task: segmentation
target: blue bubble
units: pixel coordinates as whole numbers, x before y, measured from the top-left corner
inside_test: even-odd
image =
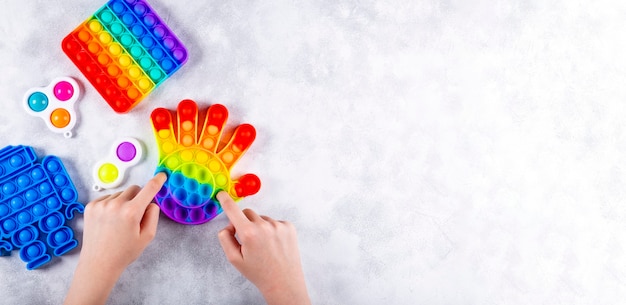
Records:
[[[9,161],[10,165],[13,167],[18,167],[22,165],[23,165],[24,161],[22,157],[15,155],[17,156],[12,156]]]
[[[31,173],[31,177],[36,180],[38,180],[44,177],[44,175],[43,171],[39,168],[34,168]]]
[[[7,215],[9,211],[9,209],[7,205],[5,204],[0,204],[0,217],[3,217]]]
[[[52,189],[51,185],[47,182],[43,182],[39,187],[39,191],[44,195],[45,195],[49,194],[52,190]]]
[[[47,163],[46,168],[51,172],[55,172],[59,170],[60,169],[60,165],[58,161],[54,160],[52,160]]]
[[[65,200],[69,202],[70,201],[74,200],[74,198],[76,195],[76,194],[72,189],[68,188],[65,188],[61,193],[61,197]]]
[[[24,188],[28,187],[30,183],[30,179],[28,176],[24,175],[23,175],[19,177],[18,176],[17,183],[20,188]]]
[[[36,112],[40,112],[46,109],[48,105],[49,101],[47,97],[44,93],[40,92],[36,92],[32,94],[31,94],[28,99],[28,104],[30,109]]]
[[[11,199],[10,203],[13,210],[17,210],[23,207],[24,203],[24,202],[21,198],[17,197]]]
[[[58,209],[61,205],[60,201],[56,198],[54,197],[50,197],[52,198],[48,198],[48,199],[46,202],[47,207],[53,210],[54,210]]]

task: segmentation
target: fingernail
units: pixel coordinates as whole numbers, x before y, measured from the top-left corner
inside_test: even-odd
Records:
[[[227,192],[222,190],[222,191],[219,192],[216,197],[217,197],[218,201],[220,201],[220,203],[225,199],[224,196],[229,196]]]

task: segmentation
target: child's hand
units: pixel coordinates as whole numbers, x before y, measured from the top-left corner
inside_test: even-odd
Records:
[[[137,186],[132,186],[122,192],[100,198],[88,203],[85,209],[83,240],[82,249],[72,285],[66,300],[66,304],[103,304],[106,300],[110,291],[125,268],[136,259],[153,239],[157,228],[159,213],[159,207],[151,202],[167,178],[164,173],[160,173],[146,183],[143,189]]]
[[[260,216],[250,209],[240,210],[232,199],[227,193],[222,191],[216,195],[231,223],[218,233],[219,240],[228,259],[236,268],[258,288],[270,305],[281,304],[310,304],[302,271],[295,227],[291,223],[284,221],[277,221],[266,216]]]

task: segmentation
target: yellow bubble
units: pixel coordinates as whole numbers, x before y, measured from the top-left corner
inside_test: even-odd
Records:
[[[149,80],[145,78],[143,78],[138,81],[139,88],[144,89],[144,90],[150,88],[151,86],[151,84]]]
[[[224,186],[228,181],[228,180],[225,175],[220,174],[216,176],[215,180],[217,185],[220,186]]]
[[[165,153],[169,153],[173,151],[174,150],[174,146],[171,142],[167,142],[162,145],[162,148]]]
[[[213,125],[209,125],[208,128],[208,132],[210,135],[214,135],[218,133],[219,130],[217,126]]]
[[[190,121],[184,121],[182,124],[182,129],[185,131],[190,131],[193,127],[193,123]]]
[[[209,164],[209,168],[212,172],[216,172],[220,170],[221,167],[219,162],[215,160],[212,160]]]
[[[192,160],[193,158],[193,153],[191,151],[187,150],[181,152],[181,158],[184,162],[188,162]]]
[[[121,54],[121,47],[117,44],[113,44],[109,46],[109,51],[112,55],[116,56],[120,54]]]
[[[227,152],[222,155],[222,160],[227,163],[229,163],[233,162],[234,158],[234,157],[233,153],[229,152]]]
[[[178,159],[176,158],[169,158],[167,162],[167,167],[171,169],[174,169],[178,167],[180,163]]]
[[[209,156],[208,155],[208,154],[202,151],[201,151],[197,153],[196,157],[196,161],[199,163],[203,164],[208,161]]]
[[[126,55],[121,55],[119,59],[119,62],[121,66],[126,67],[130,65],[131,64],[131,60],[130,57]]]
[[[129,75],[133,78],[137,78],[141,75],[141,71],[136,67],[133,67],[129,68]]]
[[[116,166],[110,163],[105,163],[99,168],[98,172],[98,176],[101,181],[108,184],[113,182],[117,179],[119,174],[118,170]]]
[[[170,134],[170,130],[166,129],[163,129],[158,131],[158,134],[160,138],[167,138],[169,137],[171,133]]]
[[[104,32],[100,34],[99,38],[102,43],[107,44],[111,42],[112,40],[112,39],[111,35],[106,32]]]
[[[96,20],[94,20],[90,22],[89,25],[90,30],[92,30],[94,32],[98,32],[102,30],[102,25]]]
[[[204,139],[203,143],[202,143],[204,148],[207,149],[212,149],[215,143],[214,143],[213,139],[209,138],[205,138],[207,139]]]

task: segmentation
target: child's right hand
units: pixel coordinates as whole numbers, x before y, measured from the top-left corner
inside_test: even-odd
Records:
[[[301,264],[297,241],[296,229],[291,223],[284,221],[278,221],[266,216],[260,216],[250,209],[240,210],[234,201],[225,191],[218,193],[217,198],[231,223],[220,231],[218,237],[228,260],[247,278],[258,288],[270,305],[285,304],[310,304]]]

